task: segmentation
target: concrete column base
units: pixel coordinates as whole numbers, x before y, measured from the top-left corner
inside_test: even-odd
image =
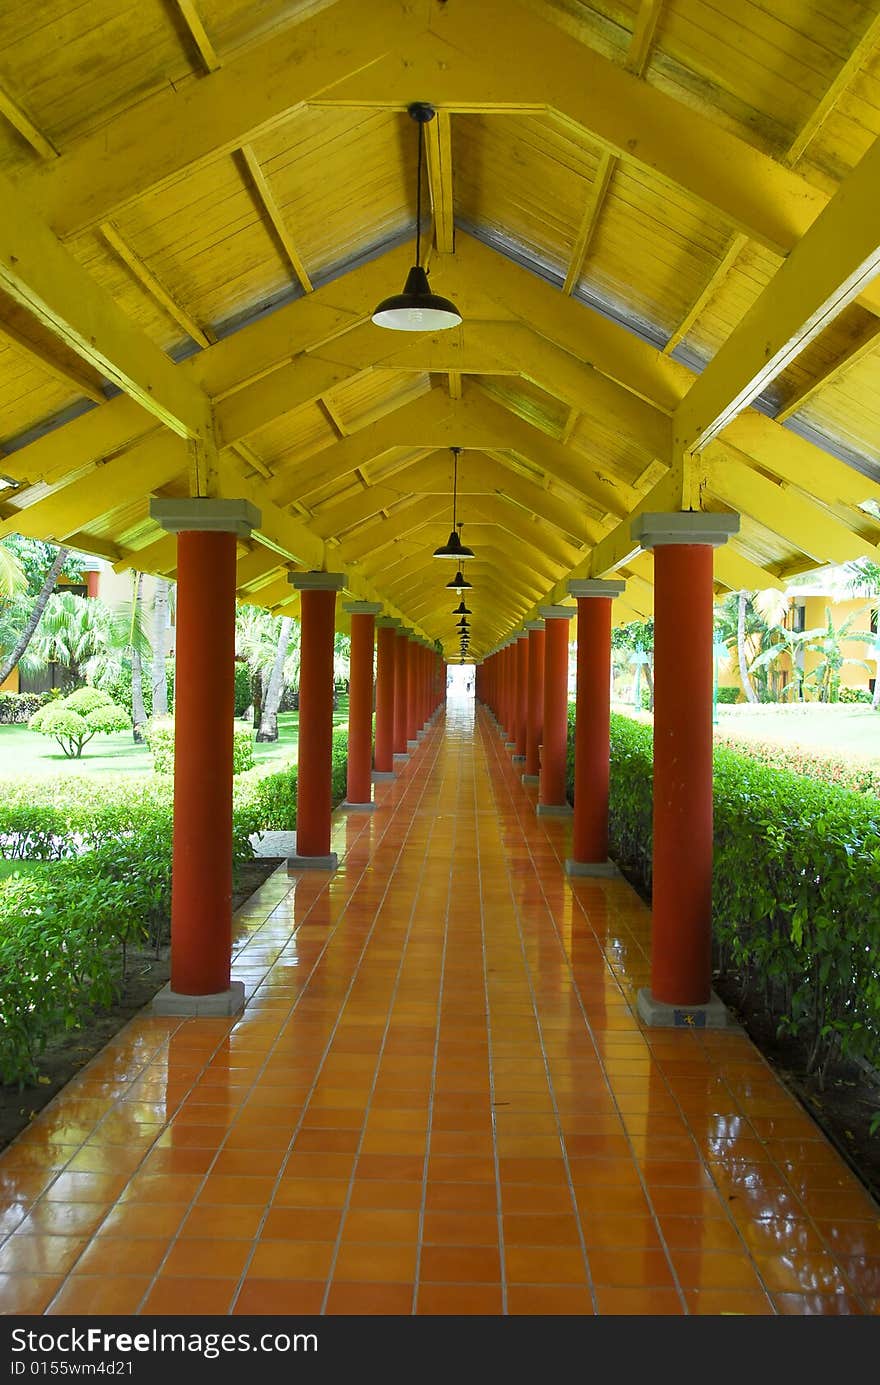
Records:
[[[406,763],[410,757],[408,753],[404,752],[395,752],[393,758],[394,762]]]
[[[418,739],[407,740],[407,749],[411,752],[417,749],[420,743]]]
[[[303,856],[296,854],[289,856],[286,861],[286,867],[288,874],[310,869],[319,870],[336,871],[338,864],[338,855],[334,851],[327,855],[321,856]]]
[[[341,809],[349,811],[357,811],[366,812],[375,811],[378,805],[373,801],[355,803],[344,801],[339,806]]]
[[[389,782],[394,781],[397,777],[393,771],[383,771],[373,770],[371,774],[371,782],[376,783]]]
[[[537,774],[529,774],[523,773],[521,776],[521,782],[525,785],[537,785],[540,781],[540,776]]]
[[[202,1017],[226,1017],[238,1014],[243,1010],[245,1002],[244,984],[234,980],[227,991],[205,995],[189,995],[171,991],[170,982],[165,984],[154,997],[151,1006],[151,1013],[157,1016]]]
[[[514,754],[512,757],[512,763],[525,763],[526,757],[525,755]]]
[[[604,862],[580,862],[570,858],[565,860],[565,873],[570,876],[589,877],[601,877],[610,878],[619,876],[620,872],[615,862],[610,859]]]
[[[572,815],[573,811],[572,806],[568,804],[560,805],[540,803],[536,805],[536,812],[538,816],[566,817]]]
[[[511,751],[515,750],[516,743],[513,741],[505,741],[504,747],[507,751]]]
[[[678,1006],[655,1000],[647,987],[638,990],[637,1009],[640,1018],[649,1027],[673,1027],[686,1029],[707,1028],[739,1028],[732,1020],[726,1007],[713,990],[707,1003],[693,1006]]]

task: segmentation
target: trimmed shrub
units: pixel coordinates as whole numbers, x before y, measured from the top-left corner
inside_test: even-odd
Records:
[[[716,743],[741,756],[773,768],[817,779],[824,783],[858,792],[880,796],[880,760],[846,760],[832,753],[819,750],[803,749],[797,745],[784,745],[777,742],[739,737],[722,733],[717,739]]]
[[[65,697],[49,703],[33,714],[28,723],[30,729],[55,739],[67,758],[80,758],[84,748],[98,733],[107,734],[124,730],[131,726],[131,720],[127,712],[113,702],[105,692],[85,686]]]
[[[154,771],[158,774],[173,774],[174,764],[174,720],[170,718],[160,718],[147,723],[144,732],[146,741],[152,755]],[[239,774],[254,768],[254,738],[252,729],[248,726],[234,725],[233,730],[233,774]]]
[[[1,691],[0,696],[0,724],[26,724],[33,714],[55,698],[52,692],[39,693],[20,693],[12,691]]]
[[[714,816],[713,935],[717,968],[737,970],[748,986],[759,989],[780,1030],[808,1039],[811,1067],[821,1074],[835,1057],[858,1058],[880,1068],[880,978],[875,961],[880,952],[880,800],[783,769],[767,766],[720,746],[715,751]],[[651,888],[653,730],[622,716],[612,715],[609,817],[612,855],[647,895]]]
[[[742,698],[741,690],[737,687],[733,686],[721,686],[717,688],[716,701],[718,705],[731,705],[738,704]]]
[[[251,704],[251,672],[247,663],[237,660],[235,664],[234,681],[234,714],[237,718],[242,716]]]
[[[263,831],[291,831],[295,829],[297,802],[297,766],[294,764],[283,770],[264,776],[257,782],[255,808]],[[334,806],[344,800],[347,786],[347,728],[338,728],[333,733],[331,745],[331,801]]]
[[[873,700],[872,694],[868,689],[847,687],[840,687],[839,694],[839,701],[843,703],[848,703],[871,704]]]

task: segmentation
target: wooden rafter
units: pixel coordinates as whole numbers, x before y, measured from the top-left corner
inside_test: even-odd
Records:
[[[240,150],[261,215],[267,220],[279,242],[295,276],[306,293],[312,292],[312,284],[285,220],[254,151],[250,144],[243,144]]]
[[[0,86],[0,112],[32,149],[43,159],[49,160],[57,158],[58,152],[52,143],[34,123],[20,104],[13,99],[9,93]]]
[[[216,340],[214,334],[202,328],[163,286],[127,242],[113,223],[108,222],[101,225],[101,232],[108,245],[126,266],[141,288],[194,340],[201,346],[206,347]]]
[[[193,0],[170,0],[182,20],[197,51],[200,60],[207,74],[216,71],[220,66],[220,60],[212,44]]]

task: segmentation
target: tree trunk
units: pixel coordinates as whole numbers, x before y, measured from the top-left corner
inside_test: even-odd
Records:
[[[292,617],[282,617],[274,662],[263,702],[261,719],[256,737],[257,742],[277,741],[278,737],[278,711],[284,689],[284,664],[287,653],[292,623]]]
[[[143,697],[143,688],[142,667],[140,654],[134,649],[131,654],[132,674],[132,712],[133,738],[136,743],[143,743],[144,737],[142,729],[147,720]]]
[[[755,691],[748,671],[745,646],[745,619],[748,594],[745,590],[738,592],[737,646],[739,669],[743,690],[749,703],[757,704],[759,700]]]
[[[142,729],[147,719],[143,699],[143,671],[139,652],[132,646],[131,653],[132,687],[132,718],[133,738],[136,743],[142,743],[144,739]],[[138,609],[142,599],[143,575],[139,571],[135,585],[132,611],[133,615],[132,630],[135,627]]]
[[[252,673],[251,678],[251,694],[253,709],[253,723],[255,727],[259,727],[262,715],[262,678],[260,673]]]
[[[70,551],[63,547],[58,550],[56,557],[47,573],[42,587],[37,597],[29,619],[19,640],[0,666],[0,684],[2,684],[14,669],[25,652],[34,634],[50,596],[54,590],[57,579]]]
[[[152,717],[165,717],[168,712],[168,700],[166,666],[166,632],[168,621],[168,599],[169,587],[166,579],[157,578],[153,602],[152,662],[151,671],[152,697]]]
[[[646,662],[644,667],[649,699],[649,705],[648,710],[653,712],[654,708],[654,686],[652,668],[650,662]]]

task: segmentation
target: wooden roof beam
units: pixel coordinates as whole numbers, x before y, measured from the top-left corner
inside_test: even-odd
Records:
[[[193,0],[169,0],[176,11],[198,56],[200,62],[206,74],[213,72],[220,68],[220,60],[209,37]]]
[[[184,332],[201,346],[206,347],[216,340],[215,336],[202,328],[162,285],[128,244],[113,222],[105,222],[100,227],[101,233],[110,248],[128,269],[140,288],[181,327]]]
[[[313,285],[291,234],[285,217],[277,202],[255,152],[250,144],[246,143],[239,150],[258,211],[276,238],[293,274],[306,293],[312,292]]]
[[[869,284],[880,269],[880,208],[876,194],[880,165],[880,140],[876,142],[842,184],[840,189],[691,387],[675,414],[675,445],[685,451],[699,450],[714,438]]]
[[[0,113],[31,148],[37,154],[44,160],[54,160],[58,154],[56,147],[35,124],[21,105],[4,89],[0,86]]]

